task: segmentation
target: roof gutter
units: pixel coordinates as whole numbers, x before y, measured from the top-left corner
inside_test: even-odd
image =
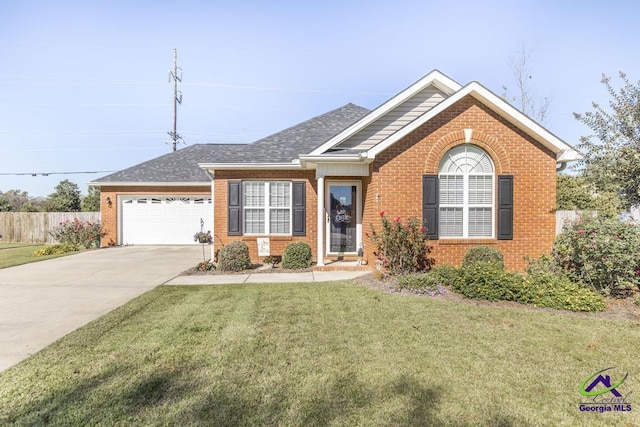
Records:
[[[299,162],[293,163],[199,163],[198,166],[203,169],[208,170],[294,170],[303,169]]]

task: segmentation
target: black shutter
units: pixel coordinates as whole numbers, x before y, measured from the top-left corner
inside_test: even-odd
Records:
[[[513,240],[513,175],[499,175],[498,180],[498,240]]]
[[[297,236],[306,236],[306,183],[303,181],[299,182],[292,182],[292,235]]]
[[[439,198],[439,192],[438,175],[423,175],[423,187],[422,191],[423,209],[423,224],[427,229],[429,239],[434,240],[438,239],[438,220]]]
[[[242,235],[242,181],[228,181],[228,236],[238,236]]]

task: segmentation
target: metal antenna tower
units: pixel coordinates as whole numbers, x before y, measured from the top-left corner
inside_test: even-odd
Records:
[[[177,151],[177,146],[178,142],[184,142],[181,136],[177,132],[177,108],[178,104],[182,104],[182,92],[178,90],[178,83],[182,82],[183,71],[177,64],[177,49],[174,49],[174,66],[173,70],[169,72],[169,82],[173,82],[174,87],[173,100],[173,130],[167,132],[171,138],[173,152]]]

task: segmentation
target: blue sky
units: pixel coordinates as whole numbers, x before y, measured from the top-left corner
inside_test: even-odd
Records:
[[[531,85],[539,96],[551,98],[547,128],[573,146],[590,130],[573,118],[573,112],[590,111],[592,100],[605,103],[609,97],[600,81],[602,73],[614,76],[622,69],[633,82],[640,79],[640,58],[638,54],[640,5],[624,1],[585,1],[570,6],[558,1],[332,1],[314,2],[292,1],[56,1],[0,1],[0,173],[117,171],[169,152],[167,131],[172,128],[172,86],[168,81],[168,72],[172,67],[174,48],[178,50],[178,61],[183,70],[183,103],[178,112],[178,131],[187,143],[248,143],[350,102],[372,109],[435,68],[462,84],[476,80],[500,95],[504,86],[515,89],[509,58],[524,45],[531,56]],[[107,173],[36,176],[0,175],[0,190],[21,189],[33,196],[47,196],[62,178],[76,182],[86,194],[86,183]]]

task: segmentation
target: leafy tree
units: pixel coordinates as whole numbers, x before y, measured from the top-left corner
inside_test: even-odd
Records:
[[[26,191],[22,191],[18,189],[12,189],[14,190],[9,190],[4,193],[0,191],[0,211],[5,212],[17,212],[22,210],[23,206],[30,202],[31,199]]]
[[[99,187],[91,186],[88,189],[88,195],[82,198],[81,206],[83,212],[96,212],[100,211],[100,196],[101,192]]]
[[[625,73],[619,72],[623,85],[618,91],[611,85],[611,78],[603,74],[601,81],[605,86],[611,98],[606,108],[594,102],[592,104],[594,110],[583,114],[574,113],[575,118],[586,125],[593,131],[593,135],[581,137],[579,149],[586,155],[579,165],[583,170],[583,174],[586,180],[595,187],[596,191],[617,194],[621,199],[623,209],[640,204],[640,81],[635,84],[628,79]]]
[[[81,210],[81,193],[78,185],[68,180],[62,180],[55,188],[56,192],[49,195],[45,203],[48,211],[67,212],[76,212]]]

